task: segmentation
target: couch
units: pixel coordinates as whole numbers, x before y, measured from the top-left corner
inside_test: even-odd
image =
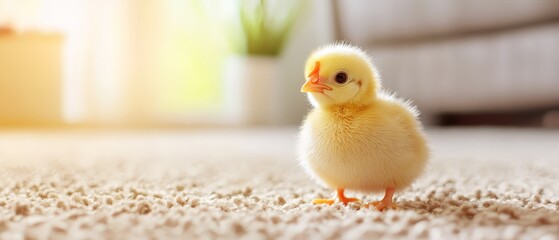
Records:
[[[383,78],[383,85],[401,96],[412,99],[426,115],[445,113],[463,113],[485,111],[510,111],[559,106],[559,1],[551,0],[481,0],[459,1],[435,0],[383,0],[375,1],[359,0],[347,1],[339,0],[334,2],[334,10],[337,38],[362,46],[373,56]]]

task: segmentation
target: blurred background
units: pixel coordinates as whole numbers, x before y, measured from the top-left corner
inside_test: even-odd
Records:
[[[383,85],[403,97],[411,99],[418,105],[425,122],[430,125],[477,125],[559,127],[559,0],[482,0],[460,1],[432,0],[346,0],[329,1],[311,0],[297,1],[235,0],[0,0],[0,128],[73,127],[170,127],[259,126],[298,125],[310,107],[299,88],[304,81],[303,64],[309,53],[318,46],[339,40],[359,45],[372,55],[383,76]]]

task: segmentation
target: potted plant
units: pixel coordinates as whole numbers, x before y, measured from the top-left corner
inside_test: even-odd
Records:
[[[237,27],[228,27],[229,40],[234,54],[226,60],[224,74],[224,84],[225,104],[228,120],[240,124],[273,124],[277,118],[279,97],[277,96],[280,82],[278,78],[279,58],[295,22],[301,7],[301,1],[241,0],[238,10],[236,23]]]

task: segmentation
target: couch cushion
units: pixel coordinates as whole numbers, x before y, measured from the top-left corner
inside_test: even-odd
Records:
[[[341,0],[336,2],[337,6],[337,14],[340,38],[359,44],[366,44],[376,41],[387,41],[391,40],[421,38],[444,35],[482,31],[548,21],[559,18],[559,0],[474,0],[460,1],[438,0],[380,0],[376,1],[362,0],[355,0],[345,1]]]
[[[369,48],[368,52],[372,55],[383,77],[383,85],[418,104],[421,110],[429,112],[460,112],[488,110],[522,109],[536,107],[559,106],[559,23],[491,34],[482,34],[466,38],[460,38],[438,41]]]

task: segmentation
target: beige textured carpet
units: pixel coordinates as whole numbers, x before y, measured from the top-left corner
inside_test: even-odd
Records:
[[[330,196],[330,192],[311,182],[298,166],[294,156],[295,128],[269,130],[237,130],[138,132],[108,132],[4,131],[0,133],[0,239],[238,239],[375,239],[379,238],[482,239],[559,239],[559,131],[539,130],[457,129],[428,131],[435,151],[426,173],[410,188],[398,194],[396,200],[403,209],[384,212],[360,208],[359,204],[326,206],[314,206],[308,203],[314,198]],[[350,193],[367,201],[379,199],[381,195]]]

